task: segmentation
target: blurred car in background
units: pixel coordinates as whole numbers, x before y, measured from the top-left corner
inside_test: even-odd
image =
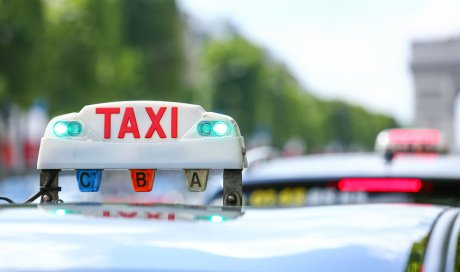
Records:
[[[259,207],[268,206],[272,207],[329,205],[344,204],[379,203],[427,203],[453,205],[460,205],[460,197],[458,193],[460,189],[460,156],[445,154],[446,150],[443,146],[442,134],[435,130],[421,129],[398,129],[384,131],[377,137],[376,148],[378,152],[374,153],[351,153],[310,155],[294,158],[279,158],[256,166],[244,176],[244,205]],[[207,203],[218,204],[217,199],[222,197],[221,192],[217,192]]]

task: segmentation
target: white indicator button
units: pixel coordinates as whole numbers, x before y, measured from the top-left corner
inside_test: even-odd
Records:
[[[207,184],[209,170],[205,169],[185,169],[186,184],[189,191],[194,192],[201,192],[205,191]]]

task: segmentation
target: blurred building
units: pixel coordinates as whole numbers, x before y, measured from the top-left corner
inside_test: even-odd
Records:
[[[48,111],[44,103],[36,102],[26,111],[21,110],[17,105],[11,104],[7,107],[2,109],[0,116],[0,178],[5,176],[14,175],[19,175],[36,170],[37,161],[40,141],[49,120],[48,115]]]
[[[455,141],[455,129],[454,125],[456,122],[455,114],[456,102],[460,89],[460,37],[450,39],[430,41],[416,42],[412,43],[412,61],[411,66],[414,79],[415,91],[415,126],[422,127],[437,128],[444,132],[446,136],[447,143],[450,149],[454,149]]]

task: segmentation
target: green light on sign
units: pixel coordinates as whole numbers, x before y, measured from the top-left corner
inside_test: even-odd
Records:
[[[228,136],[230,131],[231,131],[230,125],[226,122],[222,121],[203,121],[198,124],[198,133],[202,136],[213,136],[217,137]]]
[[[70,122],[66,121],[59,121],[57,122],[56,122],[53,128],[54,134],[59,137],[74,136],[78,136],[82,131],[82,126],[79,122],[73,121]]]
[[[214,223],[220,223],[224,221],[224,218],[222,216],[216,215],[214,215],[210,217],[210,221]]]
[[[219,121],[214,123],[212,129],[213,133],[217,136],[222,136],[226,135],[229,129],[227,124],[221,121]]]
[[[212,124],[209,122],[201,122],[198,127],[199,134],[203,136],[209,136],[211,134],[212,130]]]
[[[76,136],[80,134],[82,130],[82,127],[80,123],[78,122],[70,122],[67,127],[68,134],[71,136]]]
[[[225,221],[225,217],[220,215],[212,215],[210,216],[196,216],[195,218],[196,220],[200,220],[209,221],[213,223],[221,223]]]

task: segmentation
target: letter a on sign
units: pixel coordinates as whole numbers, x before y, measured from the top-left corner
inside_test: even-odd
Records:
[[[189,191],[194,192],[201,192],[205,191],[207,184],[207,182],[209,170],[203,169],[185,169],[185,174],[187,187]]]
[[[152,169],[130,169],[131,177],[132,182],[134,190],[137,192],[149,192],[152,190],[156,171]]]

